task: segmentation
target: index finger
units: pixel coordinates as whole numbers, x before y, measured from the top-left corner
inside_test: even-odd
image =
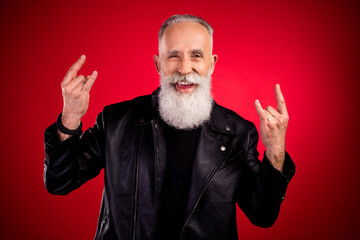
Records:
[[[266,121],[267,117],[266,118],[266,114],[261,105],[258,99],[256,99],[255,102],[255,107],[257,112],[260,119],[260,121]]]
[[[72,80],[72,79],[76,77],[78,71],[80,70],[84,63],[86,59],[86,56],[84,55],[82,55],[70,68],[66,75],[65,76],[63,81],[65,85],[66,84]]]
[[[275,86],[275,95],[277,103],[277,108],[280,114],[283,114],[288,115],[287,109],[286,105],[285,100],[281,91],[280,86],[281,85],[277,84]]]

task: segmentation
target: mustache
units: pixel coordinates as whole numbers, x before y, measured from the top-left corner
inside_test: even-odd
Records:
[[[169,76],[165,77],[163,77],[164,80],[169,83],[174,84],[181,82],[183,82],[189,84],[199,84],[203,82],[206,77],[202,77],[196,73],[195,72],[191,72],[191,73],[184,75],[179,73],[175,73]]]

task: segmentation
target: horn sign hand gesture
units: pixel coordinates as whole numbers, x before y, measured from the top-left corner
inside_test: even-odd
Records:
[[[280,89],[280,85],[276,83],[275,88],[275,93],[277,104],[277,110],[270,106],[263,109],[258,99],[255,102],[255,107],[258,115],[260,119],[260,133],[262,142],[266,149],[266,156],[275,168],[282,172],[285,158],[285,139],[286,131],[289,119],[288,113],[284,98]]]
[[[76,129],[80,125],[81,119],[87,111],[89,104],[89,93],[98,75],[97,71],[93,71],[91,75],[86,76],[80,75],[77,76],[77,73],[81,68],[85,62],[86,58],[83,54],[70,68],[66,75],[61,83],[62,92],[63,98],[63,108],[61,121],[64,126],[69,129]],[[64,141],[66,139],[71,136],[63,134],[58,130],[60,141]]]

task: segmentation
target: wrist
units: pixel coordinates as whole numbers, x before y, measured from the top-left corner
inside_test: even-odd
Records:
[[[81,135],[82,133],[82,124],[81,120],[78,124],[77,120],[69,121],[67,121],[67,125],[64,125],[62,121],[62,113],[60,113],[57,119],[56,124],[56,125],[58,129],[62,134],[69,135]],[[66,120],[66,117],[65,118]]]
[[[62,113],[61,116],[61,122],[63,126],[70,130],[75,130],[80,126],[81,122],[81,117],[68,115],[69,114]]]
[[[265,155],[269,160],[273,167],[277,169],[281,172],[283,171],[283,167],[285,158],[285,150],[271,150],[266,149]]]

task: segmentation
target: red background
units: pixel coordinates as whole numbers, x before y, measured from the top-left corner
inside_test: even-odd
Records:
[[[96,228],[103,184],[103,173],[68,196],[53,196],[47,193],[43,183],[43,163],[44,157],[43,130],[55,120],[62,108],[61,81],[71,64],[82,54],[87,54],[87,61],[80,73],[89,75],[92,70],[98,70],[99,76],[92,90],[89,110],[83,120],[86,128],[92,125],[103,106],[152,92],[158,85],[159,79],[151,57],[157,53],[157,34],[162,21],[176,13],[189,13],[202,16],[214,27],[214,53],[220,55],[213,78],[213,93],[216,101],[259,125],[253,102],[258,97],[264,106],[276,104],[273,89],[275,83],[280,83],[287,102],[290,118],[287,136],[287,149],[297,164],[297,172],[290,185],[277,222],[272,228],[262,229],[251,225],[242,212],[238,213],[239,239],[360,239],[359,220],[359,158],[357,154],[359,143],[359,113],[358,108],[360,53],[360,27],[359,20],[360,10],[358,1],[232,1],[117,1],[68,1],[1,1],[0,6],[0,49],[1,149],[0,200],[1,212],[0,239],[92,239]],[[260,142],[259,151],[265,150]]]

